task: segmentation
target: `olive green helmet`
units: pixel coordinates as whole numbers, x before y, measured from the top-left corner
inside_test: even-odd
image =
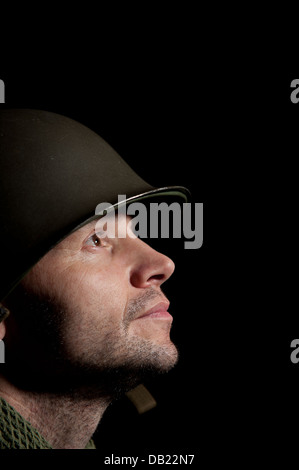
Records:
[[[126,195],[126,203],[133,201],[159,197],[174,197],[184,201],[188,201],[189,193],[186,188],[179,186],[155,188],[147,183],[134,172],[128,165],[101,137],[83,125],[67,117],[46,111],[22,109],[0,110],[0,189],[1,193],[0,214],[0,239],[1,261],[0,301],[11,291],[34,264],[62,239],[74,230],[87,223],[95,217],[95,208],[99,203],[106,202],[117,205],[119,195]]]

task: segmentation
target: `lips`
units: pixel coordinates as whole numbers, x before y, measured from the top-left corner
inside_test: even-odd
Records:
[[[172,317],[169,313],[168,310],[169,306],[169,302],[163,301],[165,302],[160,302],[136,318],[139,319],[148,319],[152,318],[153,320],[154,318],[161,319],[172,319]]]

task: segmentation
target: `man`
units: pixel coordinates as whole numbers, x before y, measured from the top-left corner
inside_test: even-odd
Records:
[[[136,175],[106,142],[87,128],[65,117],[43,111],[23,110],[6,110],[0,116],[1,233],[0,238],[2,266],[0,288],[2,305],[1,309],[0,338],[5,344],[5,362],[0,369],[0,448],[31,448],[80,449],[93,447],[91,438],[106,408],[113,399],[133,388],[150,374],[169,371],[177,363],[177,350],[170,338],[172,318],[168,311],[169,303],[160,286],[172,275],[174,263],[134,235],[130,218],[120,210],[113,221],[115,230],[108,232],[94,212],[99,203],[110,202],[117,211],[118,195],[127,195],[126,205],[136,201],[150,202],[158,199],[187,201],[188,191],[181,187],[153,188]]]

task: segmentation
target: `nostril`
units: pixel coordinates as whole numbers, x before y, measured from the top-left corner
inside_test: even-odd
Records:
[[[148,279],[151,280],[159,280],[157,281],[163,280],[165,276],[163,275],[165,274],[157,274],[152,276]]]

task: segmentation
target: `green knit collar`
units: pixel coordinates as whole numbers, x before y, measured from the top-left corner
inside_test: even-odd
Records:
[[[2,398],[0,396],[0,449],[53,449],[50,445],[36,429],[27,421],[10,405]],[[94,441],[90,440],[85,449],[95,449]]]

